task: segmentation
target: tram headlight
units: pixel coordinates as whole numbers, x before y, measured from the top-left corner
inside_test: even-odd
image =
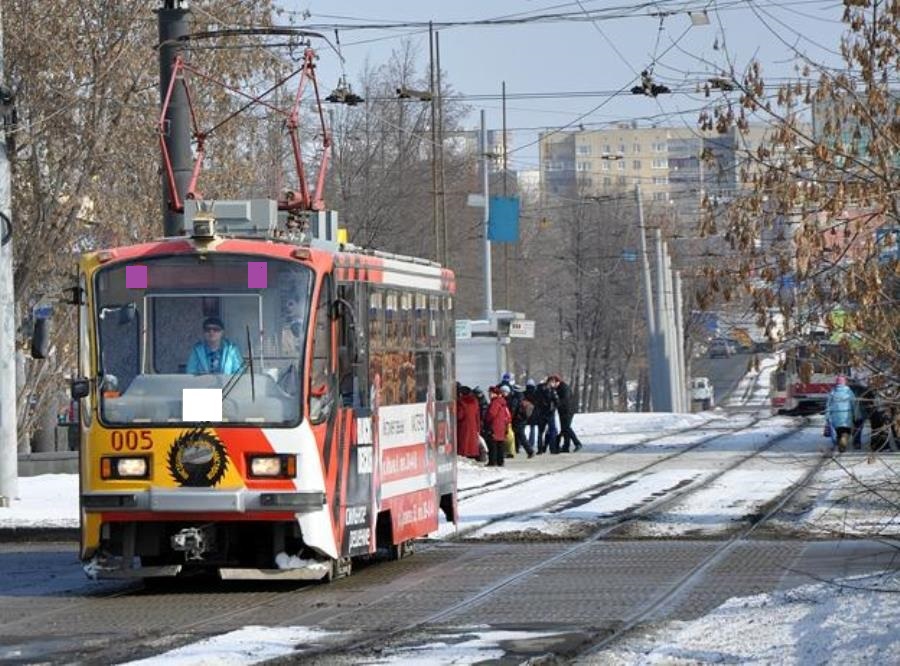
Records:
[[[110,456],[101,458],[101,479],[147,478],[149,474],[149,462],[146,456]]]
[[[248,468],[250,477],[271,478],[294,478],[296,475],[296,456],[291,454],[278,454],[276,455],[250,455]]]

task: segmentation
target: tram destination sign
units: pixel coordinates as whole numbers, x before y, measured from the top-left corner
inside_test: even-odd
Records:
[[[509,335],[510,338],[527,338],[531,339],[535,337],[535,324],[534,320],[513,320],[510,322]]]

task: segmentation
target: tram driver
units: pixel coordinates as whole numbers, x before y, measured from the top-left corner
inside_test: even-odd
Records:
[[[185,371],[189,374],[233,374],[239,371],[244,363],[238,346],[224,336],[224,323],[220,318],[213,316],[205,319],[203,323],[203,338],[192,347]]]

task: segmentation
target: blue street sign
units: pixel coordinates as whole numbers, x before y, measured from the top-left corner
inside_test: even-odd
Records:
[[[488,240],[495,242],[504,242],[513,243],[519,241],[519,197],[507,197],[491,196],[489,204]]]

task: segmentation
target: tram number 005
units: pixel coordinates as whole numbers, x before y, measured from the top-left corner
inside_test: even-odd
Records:
[[[153,448],[153,443],[150,430],[143,430],[139,431],[131,430],[124,431],[116,430],[111,433],[113,450],[117,451],[126,450],[149,450]]]

